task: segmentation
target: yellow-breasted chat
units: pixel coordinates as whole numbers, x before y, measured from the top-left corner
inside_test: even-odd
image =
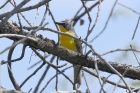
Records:
[[[62,35],[60,35],[60,42],[61,46],[62,46],[70,50],[77,52],[82,53],[82,46],[80,41],[68,36]],[[68,34],[69,34],[73,36],[78,37],[74,29],[73,25],[69,22],[67,21],[69,20],[64,20],[66,21],[56,22],[56,23],[58,26],[60,31],[65,33]],[[80,72],[81,66],[79,65],[75,65],[74,63],[73,67],[74,65],[74,83],[76,83],[80,85],[81,85],[81,76]]]

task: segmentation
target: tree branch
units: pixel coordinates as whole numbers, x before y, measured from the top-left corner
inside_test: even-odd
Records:
[[[76,64],[81,65],[85,67],[91,68],[95,69],[94,62],[97,61],[98,65],[98,69],[102,71],[114,74],[114,72],[109,68],[108,67],[105,63],[100,61],[101,60],[94,60],[94,58],[89,56],[83,55],[73,51],[71,51],[63,47],[56,44],[55,41],[51,40],[47,38],[43,39],[41,37],[37,36],[33,36],[31,34],[31,36],[26,38],[28,39],[24,42],[26,42],[28,46],[31,46],[37,49],[41,49],[39,50],[50,53],[56,56],[58,56],[62,59],[67,61],[73,64]],[[127,71],[124,76],[132,79],[136,79],[140,80],[140,68],[132,66],[133,65],[122,64],[115,62],[109,62],[119,73],[123,74],[125,71],[127,69]],[[6,24],[10,27],[9,28],[8,30],[4,27],[0,28],[0,36],[2,36],[4,34],[8,34],[11,36],[5,35],[3,36],[6,37],[12,40],[19,40],[25,37],[28,33],[24,31],[22,31],[22,34],[21,32],[18,38],[18,31],[20,31],[21,30],[12,26],[15,26],[9,23]],[[128,67],[128,70],[127,68]]]

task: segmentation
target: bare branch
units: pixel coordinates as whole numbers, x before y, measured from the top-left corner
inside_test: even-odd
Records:
[[[36,4],[37,5],[30,6],[20,9],[14,13],[26,12],[24,11],[26,11],[34,9],[39,7],[46,3],[47,3],[51,0],[41,0],[43,1]],[[5,13],[4,13],[0,15],[0,19],[1,19],[6,16],[9,12]]]
[[[43,40],[38,37],[33,38],[34,36],[26,38],[28,39],[28,44],[31,46],[41,50],[44,51],[48,52],[54,55],[58,56],[63,59],[68,61],[69,62],[73,63],[71,64],[76,64],[84,66],[91,68],[95,68],[94,65],[94,60],[95,62],[94,58],[85,56],[80,54],[73,51],[71,51],[62,47],[57,45],[54,41],[47,39],[45,39]],[[128,65],[129,68],[126,74],[125,73],[125,77],[128,77],[134,79],[139,79],[140,81],[140,75],[139,68],[131,66],[132,65]],[[113,66],[115,69],[121,73],[123,73],[124,72],[126,68],[126,64],[121,64],[114,62],[109,62],[109,64]],[[114,73],[111,69],[107,67],[105,63],[101,61],[98,61],[98,66],[99,70],[105,71],[111,73],[115,74]],[[14,38],[10,37],[7,38],[14,39],[19,40],[24,37],[26,36],[19,35],[17,35],[19,33],[16,33],[16,35],[12,34]],[[5,33],[7,33],[3,30],[5,29],[0,29],[0,33],[1,35]],[[9,31],[8,33],[10,34],[10,33],[14,33],[16,32]],[[24,35],[28,34],[26,33],[24,33]],[[18,39],[16,36],[19,36]],[[42,43],[38,42],[41,41]]]
[[[24,56],[26,47],[26,45],[23,45],[22,52],[21,56],[19,58],[7,61],[2,61],[1,64],[2,65],[6,63],[9,63],[21,60]]]
[[[18,5],[10,12],[5,16],[4,20],[2,20],[2,23],[1,21],[0,26],[5,25],[5,24],[10,17],[14,14],[18,12],[17,11],[27,3],[31,0],[25,0],[23,1]]]
[[[29,93],[27,92],[19,91],[13,90],[9,90],[4,88],[0,86],[0,93]]]
[[[102,80],[107,82],[115,86],[116,84],[117,86],[117,83],[114,82],[107,79],[108,78],[102,77],[101,78]],[[97,74],[96,74],[93,72],[92,72],[89,70],[85,68],[82,68],[84,71],[98,78]],[[122,88],[127,89],[127,87],[123,85],[118,84],[118,86],[118,87]],[[135,93],[136,92],[140,90],[138,89],[132,88],[132,87],[130,88],[134,90],[135,89]]]

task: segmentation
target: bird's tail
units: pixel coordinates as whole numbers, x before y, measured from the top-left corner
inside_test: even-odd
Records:
[[[81,80],[81,73],[80,69],[81,71],[81,66],[79,65],[74,65],[74,83],[77,84],[81,85],[82,81]]]

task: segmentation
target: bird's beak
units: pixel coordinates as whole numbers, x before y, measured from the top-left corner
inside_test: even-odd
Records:
[[[63,23],[58,22],[54,22],[59,25]]]
[[[54,22],[59,25],[65,24],[64,23],[64,22]]]

